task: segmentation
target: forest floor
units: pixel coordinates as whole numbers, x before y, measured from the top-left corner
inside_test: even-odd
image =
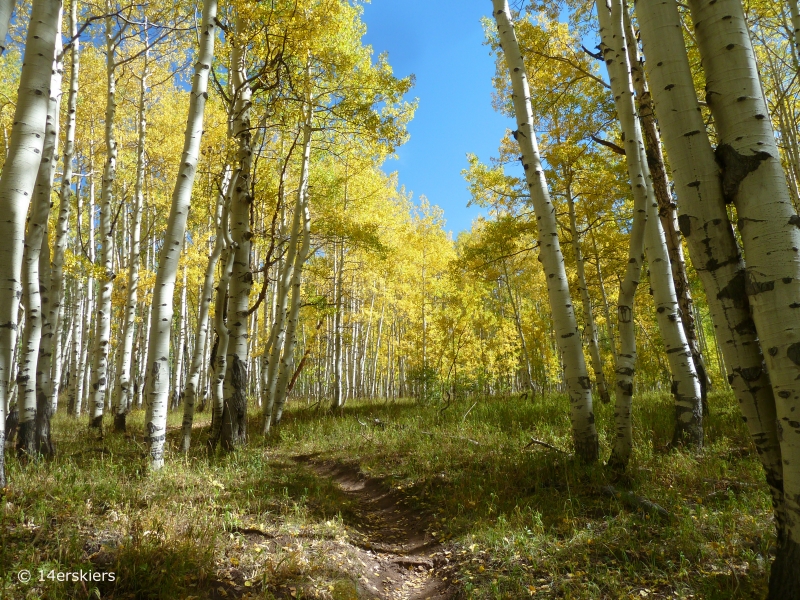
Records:
[[[584,467],[571,457],[567,398],[561,397],[467,399],[421,406],[413,401],[353,402],[334,414],[296,400],[267,440],[260,435],[258,410],[251,410],[249,444],[230,455],[208,458],[204,445],[209,414],[198,415],[192,449],[187,457],[178,452],[180,414],[170,414],[167,463],[162,472],[147,474],[142,412],[131,413],[127,435],[88,433],[86,418],[74,420],[59,412],[53,423],[57,457],[20,466],[10,449],[6,451],[9,482],[0,512],[0,598],[266,599],[387,600],[522,598],[763,598],[774,539],[769,496],[735,401],[729,393],[712,394],[703,451],[667,450],[674,412],[666,395],[638,396],[634,414],[635,453],[626,478],[614,480],[602,466]],[[613,406],[596,405],[602,452],[607,456],[613,435]],[[104,582],[58,580],[58,573],[81,573],[115,574]],[[20,570],[29,570],[31,581],[19,581]],[[549,445],[529,444],[532,437]]]

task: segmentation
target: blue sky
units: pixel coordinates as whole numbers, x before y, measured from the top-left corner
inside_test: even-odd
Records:
[[[466,153],[476,153],[484,162],[495,154],[506,128],[513,127],[513,121],[494,111],[491,105],[492,79],[495,64],[484,41],[481,17],[491,14],[490,0],[373,0],[364,6],[364,20],[368,28],[363,42],[372,45],[376,54],[387,50],[396,76],[404,77],[412,73],[416,76],[416,84],[409,97],[419,97],[419,107],[409,127],[410,140],[398,150],[399,160],[388,161],[384,170],[398,172],[400,183],[417,198],[424,194],[431,203],[443,207],[447,221],[446,228],[456,235],[470,226],[479,209],[467,206],[470,196],[461,172],[467,166]]]

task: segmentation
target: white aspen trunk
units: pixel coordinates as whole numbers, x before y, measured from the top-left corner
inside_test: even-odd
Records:
[[[790,40],[793,50],[793,55],[796,69],[800,63],[800,10],[798,10],[798,4],[797,0],[786,0],[790,9],[792,28],[792,39]],[[0,38],[0,44],[1,42],[2,38]]]
[[[598,393],[603,403],[610,403],[610,398],[603,370],[603,365],[599,350],[597,330],[593,314],[592,304],[586,280],[583,255],[581,249],[573,196],[569,185],[567,191],[567,196],[573,251],[575,256],[578,285],[580,291],[585,325],[588,335],[588,345]]]
[[[286,400],[289,381],[293,374],[294,368],[294,350],[296,342],[300,308],[302,303],[301,292],[302,270],[309,253],[310,243],[310,224],[311,220],[308,204],[308,169],[304,168],[301,172],[301,178],[299,183],[298,198],[295,211],[302,214],[303,221],[301,246],[294,258],[291,305],[286,332],[281,362],[281,367],[275,397],[274,423],[278,424],[281,419]],[[303,165],[307,165],[310,159],[310,153],[312,126],[312,105],[309,97],[306,120],[304,127],[303,158]]]
[[[26,315],[19,355],[18,387],[19,425],[17,440],[17,451],[20,456],[33,456],[41,450],[47,455],[53,454],[49,438],[50,402],[44,407],[40,383],[48,387],[50,370],[48,360],[41,370],[39,363],[42,358],[40,351],[45,328],[45,313],[47,309],[50,280],[49,273],[49,256],[48,223],[51,203],[50,197],[57,158],[59,104],[61,80],[60,62],[51,60],[52,77],[49,87],[49,100],[43,148],[34,188],[32,204],[24,243],[22,271],[22,299]],[[60,51],[60,12],[57,27],[53,60]]]
[[[698,345],[696,328],[693,314],[693,302],[690,290],[677,218],[677,208],[670,191],[670,184],[663,156],[660,137],[655,117],[652,98],[644,74],[635,33],[627,7],[627,3],[623,0],[623,15],[627,50],[633,85],[638,103],[638,112],[645,143],[646,158],[650,172],[654,196],[658,204],[658,213],[667,246],[673,281],[679,308],[679,314],[701,388],[701,394],[704,412],[707,395],[708,379],[702,354]]]
[[[223,451],[230,451],[246,441],[247,391],[247,362],[249,297],[253,279],[250,267],[250,212],[253,199],[251,194],[252,140],[250,123],[251,103],[251,91],[247,78],[245,49],[234,40],[231,55],[232,81],[235,98],[231,117],[233,136],[237,143],[238,178],[231,195],[230,214],[230,229],[234,247],[233,269],[229,285],[227,316],[227,324],[230,337],[227,350],[227,367],[224,383],[224,402],[220,440]],[[236,32],[241,32],[244,26],[238,16],[236,22]]]
[[[0,0],[0,55],[1,57],[6,48],[6,40],[12,15],[13,15],[16,0]]]
[[[630,172],[632,188],[645,193],[645,208],[647,212],[644,236],[645,249],[650,267],[650,281],[659,329],[664,343],[673,381],[672,387],[676,416],[673,444],[691,443],[700,446],[703,441],[701,391],[692,356],[680,318],[680,314],[664,232],[658,214],[658,204],[653,190],[641,128],[633,107],[633,93],[624,27],[624,20],[622,0],[612,0],[610,7],[603,2],[596,3],[600,22],[603,51],[608,66],[616,65],[619,86],[624,82],[627,102],[630,106],[626,119],[634,118],[633,129],[627,124],[623,124],[623,134],[626,140],[634,138],[637,146],[626,152],[626,160],[634,162],[635,168]],[[630,448],[622,448],[628,442],[621,437],[623,421],[617,416],[618,436],[611,463],[621,468],[627,464]]]
[[[506,264],[504,257],[502,261],[505,282],[513,312],[515,323],[521,346],[523,357],[525,364],[528,389],[533,393],[534,383],[530,358],[524,333],[522,326],[521,318],[513,291],[511,286]]]
[[[0,222],[0,278],[0,383],[0,448],[4,447],[8,386],[4,383],[9,381],[13,367],[12,361],[17,338],[19,300],[22,290],[21,274],[26,215],[41,161],[50,98],[51,78],[60,20],[60,2],[51,0],[34,0],[22,64],[18,97],[8,148],[8,153],[0,175],[0,213],[4,214]],[[0,486],[4,486],[6,481],[3,454],[0,452]]]
[[[95,335],[93,343],[90,382],[90,428],[96,428],[102,436],[102,422],[110,376],[109,363],[113,282],[115,277],[112,221],[112,205],[116,175],[118,151],[114,127],[117,106],[116,91],[116,44],[112,18],[109,15],[106,19],[106,64],[107,94],[104,129],[107,154],[102,179],[99,229],[102,250],[100,259],[104,272],[96,309]]]
[[[67,113],[67,121],[59,202],[59,216],[57,221],[51,275],[52,284],[50,321],[57,336],[64,313],[64,296],[65,284],[63,271],[64,257],[68,236],[72,197],[72,182],[78,87],[79,65],[79,41],[77,37],[77,0],[71,0],[68,23],[70,37],[74,40],[70,50],[71,61],[70,72],[70,83]],[[63,358],[62,345],[57,343],[52,378],[53,382],[51,403],[55,412],[57,406]]]
[[[220,437],[224,405],[224,381],[227,368],[227,350],[229,342],[229,334],[225,319],[229,282],[233,268],[234,254],[233,240],[230,235],[228,222],[229,218],[230,195],[232,195],[238,176],[238,171],[233,175],[223,207],[219,234],[223,239],[223,245],[221,255],[221,270],[219,283],[216,290],[214,324],[217,340],[212,352],[212,359],[213,375],[211,379],[212,409],[212,423],[208,449],[210,453],[215,449]]]
[[[87,303],[85,295],[81,297],[80,303],[76,311],[73,323],[72,348],[70,355],[70,365],[69,370],[70,378],[68,396],[68,413],[72,416],[77,416],[76,409],[80,403],[81,384],[82,382],[80,364],[81,354],[81,350],[83,343],[83,326]],[[74,286],[76,291],[81,288],[77,281]]]
[[[763,356],[744,292],[745,268],[727,213],[719,172],[698,103],[682,31],[681,18],[675,1],[638,0],[636,8],[646,60],[645,66],[652,85],[655,108],[662,127],[663,140],[670,162],[679,200],[679,223],[695,268],[705,289],[714,328],[727,367],[728,377],[765,471],[772,495],[779,538],[784,537],[785,520],[783,494],[783,471],[777,434],[775,400],[768,376],[763,367]]]
[[[223,223],[222,218],[230,175],[230,167],[225,167],[224,173],[216,208],[216,233],[214,245],[207,265],[203,285],[200,296],[200,303],[194,349],[192,360],[188,375],[184,401],[184,413],[182,425],[183,441],[182,449],[184,453],[188,452],[191,442],[191,433],[195,409],[195,403],[202,370],[202,365],[208,338],[209,313],[212,297],[215,271],[225,242],[222,230]]]
[[[338,251],[334,248],[334,295],[335,299],[334,326],[334,360],[333,364],[334,386],[333,401],[332,408],[341,408],[345,402],[343,389],[342,356],[342,293],[344,252],[342,243]]]
[[[264,403],[264,435],[268,433],[272,424],[279,372],[280,360],[286,334],[288,315],[287,316],[288,299],[300,232],[304,190],[307,184],[310,155],[310,130],[307,126],[304,130],[303,153],[301,161],[300,181],[294,211],[288,247],[284,259],[284,263],[278,282],[278,295],[275,312],[274,330],[267,375],[266,388],[266,397]]]
[[[179,171],[173,191],[167,228],[159,258],[151,306],[151,328],[147,354],[148,384],[148,403],[146,420],[151,464],[151,469],[158,470],[163,466],[169,389],[168,362],[175,282],[182,243],[185,235],[186,224],[197,165],[203,128],[204,111],[216,35],[217,0],[204,0],[199,46],[192,84],[184,143]]]
[[[179,407],[182,388],[183,358],[186,346],[186,322],[187,318],[186,311],[186,286],[187,280],[186,265],[184,264],[182,280],[181,297],[177,328],[177,339],[173,347],[174,355],[174,365],[171,397],[172,395],[172,409],[175,410]]]
[[[633,217],[625,276],[620,285],[617,308],[617,320],[619,347],[616,363],[615,425],[616,435],[609,462],[613,468],[626,469],[632,450],[632,402],[634,391],[634,378],[637,355],[635,331],[635,297],[642,271],[646,223],[648,219],[647,206],[651,201],[648,196],[645,150],[639,121],[636,113],[628,58],[621,35],[621,22],[614,28],[611,22],[613,17],[608,6],[601,0],[596,3],[600,28],[602,49],[626,150],[626,162],[634,200]]]
[[[604,316],[606,320],[606,333],[613,360],[615,371],[618,360],[616,341],[612,324],[610,307],[605,288],[605,284],[601,266],[601,261],[594,236],[592,233],[592,241],[596,262],[595,264],[599,288],[600,289],[603,306]]]
[[[381,314],[379,319],[375,350],[372,368],[372,381],[370,389],[370,398],[374,398],[379,377],[378,370],[378,361],[380,350],[380,345],[383,326],[386,303],[386,299],[383,300],[381,310]]]
[[[722,183],[725,199],[735,203],[746,262],[744,290],[747,295],[757,334],[766,353],[764,358],[775,397],[783,475],[787,536],[779,541],[778,552],[770,574],[770,599],[800,597],[800,485],[800,424],[795,413],[800,406],[800,381],[797,376],[800,363],[800,320],[797,315],[800,281],[800,220],[793,207],[761,82],[741,3],[737,0],[690,0],[689,4],[694,22],[697,42],[706,76],[707,102],[713,116],[719,140],[715,155],[722,168]]]
[[[517,124],[515,135],[521,151],[524,171],[536,215],[541,260],[547,279],[548,295],[553,318],[558,336],[558,344],[564,356],[564,378],[570,398],[572,430],[576,454],[582,461],[589,463],[597,460],[599,451],[592,404],[591,385],[584,358],[580,335],[577,326],[558,237],[558,228],[536,142],[530,103],[530,93],[525,67],[513,27],[510,21],[511,15],[507,0],[492,0],[501,44],[513,87],[512,97]]]
[[[141,225],[144,196],[144,183],[146,163],[145,148],[147,120],[146,115],[146,103],[149,52],[144,51],[144,64],[140,82],[138,113],[138,131],[136,176],[130,228],[130,246],[128,260],[128,272],[119,361],[117,367],[114,404],[116,408],[114,419],[114,430],[120,432],[126,431],[126,418],[132,404],[131,373],[131,366],[138,299],[139,274],[141,247]],[[147,36],[145,32],[145,42],[147,45]]]
[[[89,363],[90,351],[94,337],[93,319],[97,297],[96,298],[95,281],[93,273],[86,279],[88,304],[84,322],[85,342],[83,346],[81,364],[81,395],[78,403],[76,416],[80,415],[81,407],[88,405],[89,387],[89,379],[92,367]],[[94,270],[96,256],[95,235],[95,191],[93,143],[90,139],[89,146],[89,193],[88,216],[88,255],[91,266]]]

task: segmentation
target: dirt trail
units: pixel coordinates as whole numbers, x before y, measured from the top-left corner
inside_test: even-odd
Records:
[[[366,567],[361,581],[363,598],[387,600],[448,600],[454,596],[445,580],[437,578],[436,570],[444,561],[444,554],[439,543],[427,533],[428,519],[404,505],[402,495],[377,479],[367,477],[355,467],[335,462],[313,460],[309,457],[297,457],[298,462],[304,463],[318,475],[333,480],[347,497],[353,501],[356,518],[346,523],[352,532],[351,543],[363,551],[362,560]]]

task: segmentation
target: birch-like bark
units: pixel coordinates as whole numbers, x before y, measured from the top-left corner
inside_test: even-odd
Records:
[[[649,203],[645,151],[640,125],[636,112],[628,56],[624,49],[624,39],[613,29],[611,9],[601,0],[596,3],[601,35],[601,49],[608,73],[626,151],[626,161],[634,202],[628,257],[625,276],[620,285],[617,308],[617,323],[619,342],[616,365],[615,439],[608,465],[618,469],[626,469],[632,450],[632,404],[637,353],[635,333],[635,297],[642,272],[645,231],[648,218],[647,207]],[[622,31],[621,22],[617,29]]]
[[[6,41],[12,15],[13,15],[16,0],[0,0],[0,55],[1,57],[6,48]]]
[[[793,50],[793,55],[795,62],[795,66],[799,69],[800,61],[800,10],[798,10],[798,4],[797,0],[787,0],[790,9],[792,28],[792,39],[790,40]]]
[[[703,409],[707,412],[706,404],[708,381],[704,360],[698,344],[696,327],[694,320],[693,302],[690,290],[677,218],[677,208],[670,191],[670,184],[663,156],[660,136],[655,117],[652,98],[641,63],[637,40],[627,7],[627,3],[623,1],[623,14],[626,39],[626,47],[631,69],[631,76],[638,104],[638,113],[644,138],[647,161],[651,176],[654,195],[658,205],[658,214],[665,237],[676,296],[678,301],[680,318],[691,353],[701,390]]]
[[[109,363],[113,282],[115,277],[112,220],[112,206],[116,176],[118,153],[117,143],[114,127],[117,106],[116,89],[116,34],[114,33],[112,17],[108,16],[106,20],[106,64],[107,94],[104,129],[107,154],[102,178],[99,229],[102,249],[100,259],[103,270],[103,276],[96,308],[95,334],[92,352],[92,363],[90,379],[90,427],[98,429],[102,436],[102,422],[110,376]]]
[[[514,30],[510,20],[511,15],[507,0],[493,0],[494,16],[497,24],[501,45],[513,86],[512,97],[517,124],[515,135],[521,151],[524,172],[536,215],[541,260],[547,279],[548,294],[559,346],[564,355],[564,378],[570,397],[572,430],[576,454],[583,461],[589,463],[597,460],[599,451],[592,404],[591,385],[586,366],[561,251],[554,208],[550,198],[532,124],[533,116],[531,112],[530,95],[525,67]]]
[[[41,450],[46,455],[52,454],[49,432],[49,424],[52,407],[48,395],[46,403],[42,386],[49,388],[50,363],[49,356],[44,360],[40,352],[44,335],[50,283],[48,225],[51,203],[50,197],[57,160],[60,91],[62,75],[61,62],[56,58],[60,51],[60,10],[51,70],[52,75],[49,87],[49,100],[43,148],[35,184],[31,210],[24,243],[22,272],[23,296],[26,317],[19,357],[18,385],[20,410],[17,448],[19,455],[33,455]],[[52,329],[47,333],[52,340]]]
[[[345,402],[345,395],[343,383],[343,360],[342,356],[343,318],[342,294],[344,263],[344,251],[342,242],[339,249],[333,248],[334,260],[333,264],[334,268],[333,278],[334,282],[334,321],[333,326],[334,332],[333,383],[334,387],[332,409],[341,408]],[[423,322],[423,337],[424,335],[424,320]],[[423,349],[424,347],[424,336],[423,338]]]
[[[16,343],[19,300],[22,290],[21,274],[26,214],[35,183],[42,155],[50,97],[52,68],[61,15],[59,0],[34,0],[21,71],[18,98],[6,157],[0,177],[0,236],[4,243],[0,244],[0,382],[7,382],[13,369],[12,360]],[[4,383],[0,383],[0,448],[5,446],[5,422],[8,388]],[[0,453],[0,485],[5,485],[4,453]]]
[[[164,239],[159,258],[152,299],[151,316],[151,329],[147,352],[148,386],[148,401],[146,423],[152,469],[157,470],[163,466],[169,389],[168,361],[170,342],[170,328],[172,320],[174,290],[181,247],[185,234],[186,224],[197,165],[203,128],[204,111],[216,35],[217,0],[204,0],[199,46],[190,95],[190,101],[180,166],[172,196],[170,212]]]
[[[583,254],[581,248],[573,198],[570,185],[566,189],[573,250],[575,256],[578,285],[581,296],[584,319],[588,340],[589,349],[598,395],[603,403],[610,403],[610,398],[603,370],[603,365],[599,349],[597,329],[595,323],[591,300],[586,280]]]
[[[301,161],[300,184],[291,227],[288,246],[284,258],[284,263],[279,276],[275,313],[274,329],[269,362],[267,369],[266,396],[264,403],[264,421],[263,428],[265,436],[269,431],[273,420],[273,411],[276,395],[281,353],[284,343],[288,317],[287,313],[289,294],[300,232],[302,198],[303,182],[307,180],[310,156],[310,134],[307,140],[304,136],[303,153]]]
[[[633,103],[633,90],[630,75],[630,66],[626,45],[622,0],[611,0],[610,6],[601,0],[596,3],[599,18],[602,49],[607,65],[616,65],[620,85],[624,81],[626,96],[630,96],[625,124],[620,119],[626,141],[633,137],[637,146],[626,153],[626,159],[634,164],[630,173],[633,189],[645,194],[645,209],[647,213],[644,237],[645,248],[650,268],[650,281],[659,329],[664,343],[673,381],[672,390],[675,405],[676,423],[672,444],[690,443],[701,446],[703,441],[701,394],[700,386],[685,333],[680,320],[680,315],[665,237],[658,215],[658,204],[654,193],[645,151],[644,140]],[[618,443],[612,456],[612,464],[623,466],[627,463],[620,439],[621,428],[618,421]],[[627,122],[631,117],[634,121],[632,130]],[[620,453],[615,452],[619,445]],[[637,188],[640,183],[645,187]]]
[[[800,423],[796,416],[800,403],[800,320],[797,309],[800,292],[800,218],[793,207],[760,78],[757,64],[740,0],[689,0],[689,5],[694,23],[697,42],[706,76],[706,100],[713,116],[719,140],[715,155],[722,169],[722,183],[725,199],[735,203],[746,262],[744,284],[757,334],[766,350],[765,362],[775,397],[778,434],[783,468],[787,536],[781,542],[770,576],[770,598],[800,597],[800,486]]]
[[[533,393],[534,389],[531,363],[526,340],[522,326],[521,316],[518,308],[513,289],[512,289],[505,258],[500,259],[503,267],[504,279],[508,293],[513,313],[518,336],[519,336],[523,359],[525,362],[526,383],[529,391]]]
[[[182,449],[184,453],[188,452],[191,442],[191,433],[193,422],[197,392],[201,374],[205,348],[207,344],[210,306],[212,298],[215,270],[224,246],[225,242],[222,230],[223,223],[222,218],[230,175],[230,168],[226,166],[217,200],[216,213],[216,232],[214,245],[207,265],[200,297],[200,303],[192,362],[188,374],[184,398],[184,413],[182,425],[183,441]]]
[[[247,395],[247,360],[249,299],[253,278],[250,266],[250,213],[253,200],[251,193],[252,148],[251,143],[252,138],[250,122],[251,106],[251,90],[247,79],[245,49],[234,40],[231,54],[232,80],[235,99],[232,116],[232,134],[237,143],[238,178],[231,195],[230,214],[230,230],[234,245],[233,269],[229,285],[227,314],[229,337],[227,352],[227,367],[224,383],[224,403],[222,419],[221,444],[223,450],[229,451],[246,441]],[[236,33],[243,30],[241,18],[236,18]]]
[[[123,324],[120,348],[120,358],[117,368],[114,405],[116,409],[114,420],[114,429],[119,432],[126,431],[126,419],[132,403],[131,374],[131,366],[138,299],[139,274],[141,247],[141,225],[144,194],[146,125],[146,102],[149,53],[145,49],[144,64],[140,82],[138,113],[138,131],[136,176],[130,230],[130,247],[128,259],[128,272]],[[145,34],[145,42],[147,45],[147,34]]]
[[[301,282],[303,266],[308,257],[310,245],[310,224],[311,220],[308,204],[308,171],[307,166],[310,160],[310,152],[312,128],[312,106],[309,98],[308,102],[306,121],[304,125],[303,154],[303,165],[307,167],[302,169],[295,209],[296,213],[301,213],[303,221],[301,246],[294,259],[291,304],[275,397],[274,421],[277,425],[281,419],[288,392],[289,381],[293,373],[294,361],[294,356],[301,303]],[[344,266],[340,262],[340,269]],[[341,386],[341,377],[338,381]]]
[[[174,355],[174,362],[171,398],[171,408],[176,411],[180,403],[182,390],[182,381],[183,361],[186,345],[186,338],[187,334],[186,327],[187,313],[186,315],[187,305],[186,299],[187,289],[187,279],[186,264],[184,264],[182,280],[181,297],[177,328],[177,339],[173,349]]]
[[[675,0],[637,0],[636,9],[646,60],[645,66],[652,85],[655,108],[662,127],[664,145],[669,158],[679,200],[679,223],[695,268],[705,289],[716,336],[727,367],[728,378],[765,471],[772,496],[779,538],[784,537],[783,471],[777,434],[775,401],[767,374],[763,367],[763,356],[744,291],[745,268],[727,213],[719,171],[700,111],[683,36],[681,18]]]
[[[223,207],[219,234],[223,237],[223,245],[221,256],[221,270],[219,283],[216,290],[214,323],[214,327],[217,338],[212,351],[212,362],[213,375],[211,379],[212,403],[212,416],[211,433],[208,444],[209,453],[214,451],[220,437],[224,404],[224,381],[227,369],[227,351],[229,340],[229,332],[225,322],[229,284],[235,255],[234,243],[230,235],[229,226],[229,214],[230,198],[238,178],[238,170],[233,175]]]

